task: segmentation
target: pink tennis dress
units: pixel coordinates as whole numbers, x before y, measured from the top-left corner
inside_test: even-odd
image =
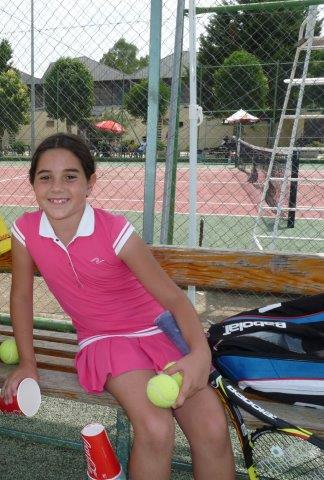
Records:
[[[182,355],[169,339],[154,325],[154,321],[164,310],[157,300],[148,292],[118,255],[134,230],[133,226],[122,216],[112,214],[100,209],[94,209],[87,203],[75,236],[66,247],[56,235],[44,212],[40,211],[24,214],[16,220],[12,228],[12,233],[22,245],[26,247],[46,282],[50,290],[59,302],[64,311],[70,316],[77,332],[79,348],[75,361],[80,383],[87,392],[97,393],[102,391],[109,376],[116,376],[128,371],[141,369],[160,370],[169,362],[178,360]]]

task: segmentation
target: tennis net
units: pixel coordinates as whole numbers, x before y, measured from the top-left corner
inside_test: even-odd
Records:
[[[263,189],[268,173],[272,153],[272,149],[264,147],[259,147],[248,143],[240,139],[237,141],[237,166],[239,169],[247,174],[247,182],[254,184],[258,189]],[[269,173],[269,181],[265,199],[266,203],[271,207],[277,207],[279,201],[282,182],[283,176],[284,178],[287,159],[287,149],[284,148],[276,153],[274,158],[272,167]],[[284,204],[288,200],[288,191],[283,200]]]

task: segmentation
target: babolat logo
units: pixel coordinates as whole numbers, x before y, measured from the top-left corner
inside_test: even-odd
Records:
[[[247,398],[238,391],[233,387],[231,385],[227,385],[227,389],[232,392],[232,393],[246,404],[251,406],[253,409],[258,411],[262,414],[268,417],[273,419],[277,419],[277,416],[268,411],[264,409],[259,405],[256,404]]]
[[[284,329],[287,327],[286,322],[263,321],[262,321],[258,320],[254,321],[245,321],[234,323],[227,325],[225,325],[225,331],[222,336],[229,335],[232,333],[255,327],[274,326],[278,328]]]

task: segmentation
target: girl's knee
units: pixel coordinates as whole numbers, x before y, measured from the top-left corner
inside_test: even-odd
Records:
[[[217,452],[221,455],[228,449],[230,445],[230,441],[228,427],[227,422],[225,418],[220,418],[216,420],[211,420],[201,423],[195,433],[190,440],[190,443],[193,448],[197,447],[200,448],[203,444],[204,447],[208,446],[212,451]]]
[[[154,415],[154,411],[152,415],[147,415],[133,426],[135,439],[143,444],[144,443],[151,448],[163,449],[173,447],[175,428],[174,421],[172,416],[169,417],[165,415],[162,416]]]

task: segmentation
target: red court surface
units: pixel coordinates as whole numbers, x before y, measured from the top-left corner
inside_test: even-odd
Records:
[[[209,167],[199,166],[197,182],[197,210],[199,214],[212,215],[253,216],[257,215],[262,192],[263,184],[252,184],[247,181],[248,175],[234,167]],[[92,205],[115,211],[143,211],[144,200],[144,166],[133,165],[121,166],[99,166],[97,171],[98,178],[91,200]],[[324,219],[324,168],[320,171],[301,170],[298,186],[297,206],[302,209],[297,211],[297,218]],[[27,175],[28,171],[28,166],[0,166],[0,205],[28,207],[36,205],[32,189],[29,184]],[[180,166],[177,170],[176,213],[189,213],[189,168]],[[156,178],[156,200],[155,210],[158,214],[162,209],[163,194],[164,166],[158,166]]]

